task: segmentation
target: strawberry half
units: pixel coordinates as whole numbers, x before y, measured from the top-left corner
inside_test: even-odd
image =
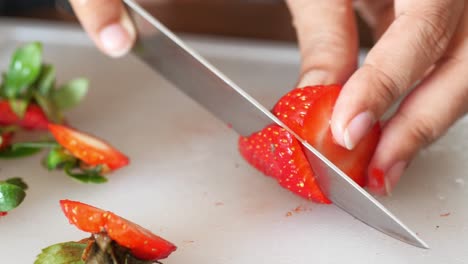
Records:
[[[24,116],[21,120],[12,110],[9,102],[4,100],[0,101],[0,126],[6,126],[17,125],[25,129],[30,130],[47,130],[49,122],[46,115],[43,111],[39,106],[35,104],[31,104],[28,106]]]
[[[378,122],[353,150],[348,150],[336,144],[331,133],[330,121],[334,106],[341,90],[341,86],[336,85],[327,87],[326,92],[322,94],[309,111],[305,117],[302,132],[298,134],[331,161],[357,183],[361,186],[366,186],[367,169],[372,156],[379,140],[381,130]]]
[[[331,85],[327,86],[311,86],[295,89],[284,96],[280,100],[274,107],[273,112],[279,119],[323,154],[361,186],[366,185],[366,174],[369,163],[380,137],[380,125],[376,124],[369,133],[354,150],[350,151],[336,144],[333,139],[330,127],[330,121],[334,105],[341,89],[340,85]],[[282,186],[303,197],[322,203],[330,203],[320,189],[300,143],[288,132],[276,125],[271,125],[260,132],[255,133],[248,137],[241,137],[239,141],[239,148],[242,155],[249,163],[265,174],[276,178]]]
[[[119,245],[129,249],[134,257],[144,260],[150,260],[154,261],[168,257],[172,252],[176,250],[176,246],[160,237],[155,235],[150,231],[123,218],[122,218],[111,212],[102,210],[98,208],[79,202],[67,200],[61,200],[60,203],[65,216],[69,219],[70,223],[75,225],[81,230],[87,232],[95,233],[107,232],[107,235]]]
[[[75,130],[65,126],[53,124],[48,125],[49,130],[55,138],[59,144],[67,150],[74,156],[79,159],[87,165],[94,166],[101,165],[105,165],[112,170],[116,170],[129,164],[129,158],[105,142],[92,136]]]
[[[253,134],[249,137],[241,137],[239,141],[239,146],[240,152],[247,161],[265,174],[276,178],[279,184],[285,188],[305,198],[320,203],[331,203],[321,191],[315,179],[313,172],[300,144],[295,137],[283,128],[277,125],[270,125],[261,131]]]

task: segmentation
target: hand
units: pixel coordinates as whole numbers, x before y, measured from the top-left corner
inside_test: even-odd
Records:
[[[121,0],[70,0],[74,10],[84,28],[100,50],[113,57],[118,57],[127,53],[131,49],[136,38],[136,32]]]
[[[293,15],[302,55],[302,73],[299,86],[333,83],[345,84],[335,107],[331,122],[332,132],[337,143],[349,149],[354,147],[368,130],[401,96],[406,95],[398,109],[384,124],[382,136],[369,168],[369,188],[377,194],[389,193],[395,185],[411,160],[420,149],[440,137],[453,123],[468,111],[468,75],[466,71],[468,67],[468,11],[463,0],[431,0],[423,1],[401,0],[354,0],[289,0],[288,4]],[[352,3],[374,30],[375,36],[379,39],[366,58],[362,67],[356,70],[358,43]],[[376,168],[384,173],[386,184],[380,186],[374,176]]]

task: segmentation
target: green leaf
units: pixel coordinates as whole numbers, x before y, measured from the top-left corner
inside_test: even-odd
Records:
[[[37,92],[34,92],[33,95],[34,99],[44,112],[48,119],[49,120],[55,123],[62,123],[63,119],[63,115],[57,109],[52,101],[47,97]]]
[[[24,199],[26,195],[25,191],[20,187],[14,184],[11,184],[6,182],[2,182],[1,184],[0,182],[0,212],[7,212],[19,206]]]
[[[90,183],[99,184],[107,182],[107,178],[101,176],[97,169],[91,170],[85,170],[80,172],[76,172],[72,171],[75,169],[75,164],[65,164],[65,171],[67,175],[76,180],[83,183]]]
[[[9,100],[9,104],[11,109],[20,119],[24,118],[29,102],[25,100]]]
[[[42,250],[42,251],[38,256],[34,263],[35,264],[86,264],[81,258],[83,253],[87,247],[87,243],[73,242],[67,242],[65,243],[61,243],[50,246]]]
[[[34,83],[40,73],[42,60],[42,44],[38,42],[33,42],[20,47],[15,52],[12,57],[8,71],[6,74],[3,93],[6,97],[12,99],[17,97],[28,89],[30,85]]]
[[[38,148],[42,149],[47,148],[54,148],[60,146],[56,141],[34,141],[30,142],[20,142],[12,144],[12,149],[15,150],[23,148]]]
[[[71,164],[75,165],[77,161],[76,158],[66,152],[63,148],[59,147],[50,150],[48,154],[44,160],[44,166],[49,170],[53,170],[65,165],[66,164]]]
[[[71,81],[64,85],[54,92],[52,98],[55,105],[59,110],[63,110],[71,108],[77,105],[85,96],[87,92],[88,88],[88,80],[83,78],[79,78]]]
[[[54,66],[49,64],[43,64],[42,66],[40,75],[38,79],[37,84],[38,93],[44,97],[48,97],[50,94],[54,86],[56,77],[56,71]]]
[[[24,157],[31,156],[41,151],[42,148],[34,147],[16,147],[14,150],[11,146],[1,151],[0,152],[0,159],[9,159],[20,158]]]
[[[24,190],[26,190],[28,189],[28,185],[20,178],[18,177],[14,177],[16,178],[10,178],[5,181],[7,183],[15,185],[19,187]]]

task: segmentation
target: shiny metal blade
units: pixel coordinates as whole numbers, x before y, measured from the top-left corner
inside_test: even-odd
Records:
[[[158,21],[132,0],[123,0],[130,10],[139,35],[139,39],[133,53],[170,81],[177,87],[224,122],[231,125],[240,135],[249,135],[272,123],[276,123],[284,127],[293,134],[304,144],[310,164],[318,177],[319,183],[322,189],[334,204],[366,224],[395,238],[415,246],[423,248],[428,248],[427,244],[423,241],[382,205],[348,177],[320,153],[290,130],[269,111],[258,102],[190,48]]]

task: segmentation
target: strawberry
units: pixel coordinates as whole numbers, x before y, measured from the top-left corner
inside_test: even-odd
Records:
[[[314,102],[327,90],[328,86],[309,86],[302,88],[297,88],[289,92],[280,99],[274,107],[272,112],[287,126],[296,133],[300,133],[303,126],[303,122],[306,114],[308,113],[309,109],[313,108]]]
[[[155,235],[148,230],[125,219],[118,216],[111,212],[102,210],[86,204],[74,201],[66,200],[61,200],[60,204],[65,215],[69,220],[73,224],[83,231],[90,232],[96,234],[104,232],[119,245],[130,250],[131,254],[140,259],[153,261],[166,258],[174,251],[176,250],[176,246],[160,237]]]
[[[241,137],[239,141],[239,149],[244,158],[248,161],[255,167],[267,175],[276,178],[279,184],[285,188],[305,198],[320,203],[331,203],[320,190],[308,161],[299,143],[296,138],[283,128],[277,125],[270,125],[261,131],[253,134],[249,137]]]
[[[352,179],[361,186],[366,185],[366,174],[369,163],[380,137],[380,124],[378,123],[373,127],[366,137],[351,151],[336,144],[331,133],[330,120],[334,106],[341,89],[338,85],[328,87],[326,92],[315,102],[314,107],[310,109],[305,118],[302,131],[300,134],[304,139],[336,165]]]
[[[129,158],[105,142],[92,136],[75,130],[65,126],[54,124],[49,124],[48,126],[49,130],[55,138],[59,144],[67,150],[74,156],[79,159],[87,165],[92,166],[104,165],[111,170],[116,170],[129,164]]]
[[[350,151],[336,144],[333,140],[329,124],[334,105],[341,89],[340,85],[330,85],[328,86],[312,86],[295,89],[282,97],[273,109],[273,113],[290,128],[318,150],[334,163],[357,183],[363,187],[366,183],[366,171],[380,136],[380,125],[376,124],[369,133],[354,150]],[[241,137],[239,141],[239,148],[242,155],[249,163],[265,174],[276,178],[282,186],[303,197],[322,203],[330,203],[320,189],[300,143],[287,131],[275,125],[270,125],[263,130],[248,137]]]
[[[0,136],[1,140],[0,141],[0,150],[2,150],[6,148],[11,145],[11,144],[13,137],[14,133],[12,132],[2,132]]]
[[[47,130],[47,126],[49,122],[46,115],[43,111],[38,105],[34,104],[30,104],[27,109],[23,118],[18,117],[12,110],[9,102],[4,100],[0,101],[0,126],[6,126],[17,125],[25,129],[30,130]]]

